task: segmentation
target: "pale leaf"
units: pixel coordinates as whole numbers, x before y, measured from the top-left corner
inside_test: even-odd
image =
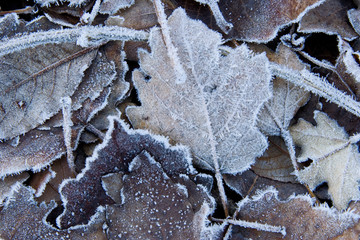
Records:
[[[317,123],[317,127],[301,119],[299,121],[297,125],[291,127],[290,131],[295,143],[300,146],[302,150],[300,155],[298,161],[303,162],[310,159],[314,162],[310,166],[298,172],[298,176],[301,181],[309,185],[310,189],[314,189],[323,182],[327,182],[334,205],[339,209],[345,209],[350,200],[356,200],[360,199],[359,185],[358,182],[360,179],[360,168],[359,153],[356,144],[352,143],[343,128],[339,127],[335,120],[330,119],[326,114],[316,111],[314,118]]]
[[[88,67],[93,59],[96,55],[96,51],[92,50],[84,50],[72,44],[63,44],[59,45],[45,45],[4,56],[0,58],[0,105],[0,139],[11,138],[24,133],[36,127],[57,113],[61,107],[60,98],[66,96],[71,96],[75,91],[84,76],[84,72]]]
[[[225,57],[221,56],[219,47],[222,42],[219,34],[208,29],[203,23],[192,20],[186,16],[184,10],[178,9],[168,18],[168,25],[172,28],[171,37],[174,45],[178,50],[178,54],[187,75],[186,84],[175,84],[176,75],[170,65],[166,49],[159,29],[155,28],[151,30],[150,45],[153,53],[142,51],[140,55],[140,64],[143,71],[152,77],[150,81],[144,81],[143,75],[138,71],[133,72],[133,78],[142,106],[133,108],[127,108],[127,114],[133,125],[137,128],[145,128],[150,129],[155,133],[168,136],[175,141],[190,146],[196,158],[195,162],[203,168],[216,169],[216,165],[219,161],[219,168],[222,172],[231,173],[240,172],[249,168],[257,156],[261,155],[267,146],[267,141],[255,126],[257,115],[262,105],[270,96],[270,81],[271,75],[268,69],[268,62],[265,54],[255,55],[244,45],[232,50]]]
[[[259,115],[258,127],[268,135],[280,136],[284,130],[287,130],[291,120],[299,108],[307,102],[310,94],[308,92],[293,84],[280,78],[276,78],[273,82],[273,96],[267,103]],[[283,45],[280,45],[275,56],[269,56],[270,60],[280,64],[286,64],[289,68],[299,70],[303,69],[304,65],[298,58],[294,52],[289,48]]]

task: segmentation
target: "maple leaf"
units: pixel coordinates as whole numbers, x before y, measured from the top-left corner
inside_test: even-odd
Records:
[[[246,198],[238,203],[239,218],[243,220],[252,221],[257,220],[259,223],[279,225],[286,227],[286,236],[281,236],[280,234],[255,230],[248,228],[243,228],[235,227],[232,234],[233,239],[239,239],[239,237],[249,239],[312,239],[316,240],[327,239],[336,239],[342,235],[344,231],[349,230],[359,225],[360,216],[352,212],[340,212],[335,209],[324,205],[313,207],[313,200],[308,196],[292,196],[288,199],[284,201],[279,200],[277,191],[273,187],[259,193],[255,196],[251,198]],[[236,221],[230,221],[228,222],[236,224]]]
[[[200,187],[195,191],[191,191],[187,186],[177,182],[176,178],[167,175],[163,170],[158,162],[145,151],[134,158],[129,167],[129,173],[123,176],[122,181],[122,187],[117,189],[117,195],[122,197],[121,204],[110,205],[106,207],[106,214],[109,222],[108,227],[108,235],[111,240],[117,237],[127,239],[199,239],[194,230],[200,227],[194,225],[193,221],[195,214],[205,202],[209,203],[209,197],[201,194],[205,191]],[[196,209],[193,204],[193,202],[201,202]],[[181,179],[191,182],[189,178]]]
[[[103,143],[97,146],[92,157],[86,159],[86,168],[74,179],[65,180],[60,187],[61,198],[65,209],[63,213],[58,217],[57,222],[61,228],[66,228],[88,222],[91,217],[95,214],[98,207],[107,204],[114,204],[114,200],[107,195],[102,184],[102,177],[107,174],[117,172],[127,172],[130,162],[138,155],[145,150],[157,159],[166,173],[170,177],[181,174],[194,174],[196,173],[192,166],[190,155],[187,148],[183,146],[171,146],[164,137],[151,135],[149,132],[142,130],[132,130],[121,120],[115,117],[109,117],[110,126]]]
[[[360,167],[359,153],[356,145],[357,139],[348,136],[344,129],[339,126],[336,121],[331,119],[325,114],[315,110],[314,117],[317,123],[316,127],[304,120],[300,119],[298,123],[290,128],[290,132],[294,140],[295,144],[299,145],[302,149],[301,153],[297,160],[303,162],[309,159],[313,161],[310,166],[298,172],[298,176],[301,181],[309,185],[310,189],[314,189],[323,182],[328,182],[329,189],[334,205],[339,209],[345,209],[350,200],[356,200],[360,199],[359,185],[360,175],[359,171]]]
[[[227,56],[222,56],[219,48],[222,42],[220,35],[209,29],[202,23],[188,18],[183,9],[178,8],[168,19],[168,25],[171,30],[170,36],[186,74],[186,83],[177,85],[175,71],[170,63],[166,48],[160,30],[156,28],[151,29],[150,38],[151,54],[145,51],[140,51],[140,63],[141,69],[152,77],[149,81],[145,81],[143,75],[138,71],[133,71],[133,80],[138,91],[141,107],[128,107],[126,113],[134,127],[149,129],[155,133],[168,136],[174,141],[190,146],[195,156],[195,162],[202,167],[225,173],[234,173],[243,171],[249,168],[257,156],[261,155],[268,145],[266,139],[255,126],[257,115],[262,105],[270,96],[270,82],[271,76],[268,70],[268,62],[265,54],[255,55],[244,45],[234,49],[227,49]]]

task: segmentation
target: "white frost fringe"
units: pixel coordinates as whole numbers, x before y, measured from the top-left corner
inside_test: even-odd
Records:
[[[74,157],[73,155],[71,143],[72,134],[71,133],[71,127],[73,124],[71,120],[71,106],[72,102],[70,97],[67,97],[69,96],[61,98],[61,99],[63,118],[63,128],[65,144],[67,151],[67,161],[70,168],[74,173],[75,171]]]
[[[45,44],[52,44],[69,43],[73,42],[83,47],[93,46],[97,46],[109,41],[118,40],[122,41],[135,40],[147,40],[149,35],[147,32],[143,31],[114,26],[109,27],[105,26],[98,27],[94,26],[84,26],[79,28],[55,30],[35,32],[36,33],[27,34],[4,41],[0,42],[0,56],[6,55],[15,52]]]

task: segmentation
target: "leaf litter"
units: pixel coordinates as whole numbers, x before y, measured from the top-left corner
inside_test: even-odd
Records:
[[[44,99],[40,87],[34,95],[22,90],[14,81],[24,74],[33,78],[27,82],[39,88],[48,74],[55,84],[73,89],[62,96],[54,95],[53,111],[46,110],[46,101],[34,104],[33,118],[47,115],[26,126],[8,121],[15,129],[0,126],[0,132],[8,132],[2,138],[0,155],[4,192],[2,196],[0,237],[18,239],[42,237],[81,239],[114,239],[120,236],[156,238],[221,239],[253,238],[293,239],[323,236],[333,239],[356,239],[359,234],[358,188],[357,175],[359,167],[356,123],[360,114],[360,106],[357,100],[358,45],[356,5],[345,1],[313,1],[299,2],[281,1],[276,3],[252,1],[172,1],[138,2],[113,0],[103,1],[38,1],[40,17],[27,13],[34,20],[27,22],[12,12],[0,20],[1,46],[0,57],[12,61],[10,71],[4,66],[4,83],[15,87],[12,92],[15,98],[21,95]],[[326,50],[318,61],[316,50],[307,39],[313,31],[336,35],[338,51]],[[71,46],[68,55],[51,56],[49,46]],[[69,76],[78,78],[57,78],[64,65],[80,64]],[[330,160],[345,152],[353,167],[349,170],[343,161]],[[325,111],[334,119],[319,120],[320,112],[312,119],[313,110]],[[307,126],[300,134],[305,142],[290,133],[301,125]],[[316,136],[311,135],[324,128],[324,123],[330,124],[333,129]],[[16,107],[27,110],[28,102],[15,101]],[[87,54],[92,54],[85,65],[78,62]],[[306,185],[315,191],[310,193],[317,200],[306,195]],[[1,99],[0,115],[8,112]],[[315,126],[298,119],[298,114],[312,122]],[[60,98],[68,99],[69,104],[61,106]],[[150,51],[139,50],[139,56],[135,53],[140,45]],[[39,68],[23,74],[23,68]],[[327,141],[332,130],[337,137]],[[175,8],[182,5],[187,13]],[[166,200],[171,195],[176,204]],[[318,205],[324,201],[333,206]],[[222,177],[229,188],[222,186]],[[333,182],[335,175],[342,181]],[[40,62],[48,58],[51,64]],[[20,61],[22,54],[28,60]],[[12,119],[22,120],[15,114]],[[18,179],[10,174],[20,174]],[[210,30],[202,22],[215,29]],[[29,173],[31,177],[23,184]]]

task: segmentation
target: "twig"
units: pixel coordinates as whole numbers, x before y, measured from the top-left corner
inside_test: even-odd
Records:
[[[339,106],[343,108],[356,116],[360,117],[360,103],[355,100],[350,96],[339,90],[324,79],[313,74],[309,71],[305,69],[300,71],[294,70],[290,70],[285,66],[274,63],[270,63],[270,67],[273,74],[277,76],[285,79],[301,87],[306,90],[325,98],[329,101],[335,103]]]
[[[97,46],[101,45],[109,41],[118,40],[122,41],[135,40],[147,40],[149,34],[144,31],[112,26],[113,27],[103,26],[99,27],[93,26],[85,26],[77,28],[45,31],[28,34],[13,38],[6,41],[0,42],[0,56],[6,55],[15,52],[45,44],[76,43],[82,47]]]

